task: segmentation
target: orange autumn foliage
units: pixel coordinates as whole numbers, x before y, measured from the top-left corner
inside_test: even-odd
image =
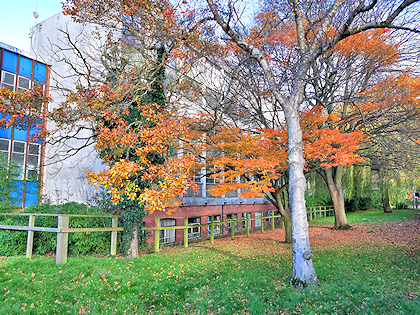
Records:
[[[43,121],[48,115],[47,108],[45,107],[51,100],[40,87],[33,87],[35,88],[15,92],[5,88],[0,90],[0,128],[5,129],[13,126],[26,131],[29,128],[33,128],[38,131],[35,136],[30,140],[34,141],[48,134]]]
[[[287,131],[285,127],[275,129],[267,128],[250,131],[244,131],[239,128],[226,126],[219,128],[214,136],[209,138],[210,148],[216,152],[220,152],[208,158],[208,163],[216,165],[211,171],[215,173],[211,177],[217,177],[222,179],[219,184],[212,187],[210,193],[216,197],[237,189],[243,190],[239,197],[247,198],[252,197],[263,197],[267,191],[275,191],[271,184],[287,171]],[[320,107],[316,106],[311,109],[301,113],[301,121],[303,132],[304,157],[307,162],[307,168],[314,167],[323,167],[328,168],[340,165],[351,165],[364,159],[356,153],[364,136],[361,131],[346,133],[342,132],[338,129],[327,127],[325,123],[333,121],[336,117],[322,116]],[[238,181],[241,176],[247,180]]]
[[[157,210],[164,210],[170,212],[169,206],[176,206],[180,195],[186,192],[189,187],[195,188],[195,184],[191,180],[191,171],[196,159],[194,155],[187,152],[177,156],[176,151],[183,149],[184,143],[183,138],[188,132],[188,127],[185,121],[178,119],[174,111],[174,106],[162,106],[155,103],[147,104],[138,101],[139,116],[135,122],[129,123],[124,117],[129,111],[125,104],[126,96],[133,93],[133,87],[127,84],[124,89],[114,89],[102,85],[91,88],[81,89],[69,95],[66,103],[53,113],[58,120],[69,122],[74,113],[78,114],[76,121],[96,119],[96,149],[102,153],[101,157],[108,165],[107,169],[97,172],[87,171],[87,178],[97,187],[102,186],[111,194],[113,203],[117,203],[124,198],[146,204],[145,210],[151,213]],[[163,159],[162,163],[154,164],[151,157],[158,155]],[[150,187],[139,187],[138,180],[150,182]],[[133,154],[136,159],[129,159]]]

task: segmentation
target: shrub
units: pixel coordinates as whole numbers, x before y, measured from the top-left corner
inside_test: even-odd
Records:
[[[402,202],[398,203],[397,203],[395,207],[395,209],[408,209],[408,207],[406,203]]]
[[[369,196],[367,197],[360,197],[358,201],[359,201],[359,210],[370,210],[372,208],[373,202],[371,197]]]
[[[77,233],[69,233],[69,254],[74,255],[92,253],[109,253],[111,232],[79,232]],[[55,206],[47,203],[39,206],[32,206],[25,209],[24,213],[41,213],[64,214],[75,214],[86,215],[103,214],[99,209],[72,202],[63,205]],[[0,255],[5,256],[20,254],[24,254],[26,250],[27,232],[23,231],[0,230],[0,243],[7,246],[0,246]],[[34,232],[34,253],[41,254],[54,253],[56,249],[56,233],[48,232]],[[111,227],[111,219],[107,218],[70,217],[70,228],[95,227]],[[28,217],[20,216],[4,216],[0,218],[1,224],[19,225],[28,226]],[[36,216],[35,221],[35,225],[39,227],[57,227],[58,217],[49,217]]]
[[[345,211],[348,212],[356,212],[354,211],[359,210],[359,200],[355,198],[351,198],[353,199],[346,199],[345,202]]]

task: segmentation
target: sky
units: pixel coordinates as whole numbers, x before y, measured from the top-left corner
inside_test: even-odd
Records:
[[[30,27],[35,24],[35,20],[32,13],[37,9],[39,16],[36,22],[38,23],[43,21],[61,11],[62,6],[61,2],[66,0],[0,0],[0,42],[16,47],[27,52],[30,50],[30,42],[29,37]]]

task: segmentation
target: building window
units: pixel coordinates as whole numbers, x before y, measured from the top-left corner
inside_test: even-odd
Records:
[[[209,197],[215,197],[213,196],[212,196],[209,190],[214,186],[219,183],[220,183],[220,179],[217,177],[209,177],[215,172],[214,170],[215,166],[213,165],[206,167],[206,196]]]
[[[0,152],[5,155],[8,160],[9,157],[9,151],[10,141],[6,139],[0,139]]]
[[[229,221],[232,220],[237,220],[237,214],[228,214],[227,217]],[[234,222],[234,230],[237,231],[238,231],[238,226],[237,222]],[[231,229],[231,223],[227,223],[227,230],[230,231]]]
[[[168,243],[172,243],[175,242],[175,229],[166,229],[160,231],[160,243],[164,244]],[[161,227],[170,226],[175,226],[176,224],[176,220],[174,219],[163,219],[160,221],[160,225]]]
[[[30,81],[29,79],[25,77],[19,76],[18,79],[18,87],[17,85],[18,90],[26,90],[30,88]]]
[[[44,84],[38,81],[33,81],[33,85],[34,87],[41,86],[42,91],[44,91],[45,86],[44,85]]]
[[[214,225],[214,235],[219,235],[220,233],[220,225]],[[212,216],[214,217],[214,223],[216,222],[220,222],[220,215],[216,216]],[[211,233],[211,227],[209,224],[208,228],[208,235],[212,234]],[[208,216],[207,221],[209,223],[211,222],[211,216]]]
[[[2,71],[1,84],[1,88],[5,87],[10,90],[13,91],[15,90],[15,74],[10,73],[5,71]]]
[[[38,144],[33,143],[29,143],[28,147],[27,164],[27,179],[30,181],[38,181],[38,175],[40,156],[40,145]]]
[[[189,227],[191,225],[194,227],[189,228],[188,231],[188,239],[195,239],[200,238],[200,217],[197,217],[193,218],[188,218],[188,223]],[[195,224],[197,226],[194,226]]]
[[[202,197],[202,176],[200,171],[194,176],[194,181],[197,186],[198,186],[198,190],[196,193],[192,188],[188,188],[187,192],[185,193],[185,197]]]
[[[269,217],[267,221],[270,225],[272,221],[272,218],[270,216],[274,215],[273,214],[273,211],[269,210],[271,211],[267,211],[267,216],[270,217],[270,219]]]
[[[13,145],[12,156],[11,161],[15,163],[17,167],[15,175],[17,179],[22,180],[23,180],[24,174],[25,157],[26,149],[26,144],[25,142],[17,141],[13,141]]]
[[[255,220],[255,227],[261,227],[262,221],[262,219],[259,219]],[[255,218],[261,218],[262,216],[262,212],[255,212]]]

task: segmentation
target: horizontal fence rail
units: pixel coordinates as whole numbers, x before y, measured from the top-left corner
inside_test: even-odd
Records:
[[[155,231],[154,240],[155,252],[159,254],[160,246],[160,231],[167,230],[175,230],[180,229],[184,230],[184,247],[188,247],[189,238],[188,235],[188,229],[191,229],[195,227],[210,227],[210,240],[213,245],[215,234],[220,235],[220,227],[219,229],[219,233],[215,233],[215,226],[223,226],[226,224],[231,224],[230,229],[230,235],[231,239],[234,239],[235,230],[234,225],[235,223],[239,224],[245,222],[246,235],[249,236],[250,232],[250,221],[261,220],[260,229],[262,234],[264,230],[264,225],[262,220],[267,219],[271,219],[271,229],[274,230],[274,218],[280,218],[282,229],[285,225],[281,219],[281,215],[274,215],[274,210],[272,215],[261,217],[250,218],[249,213],[245,213],[246,217],[245,217],[223,221],[215,221],[215,219],[218,215],[208,216],[212,219],[208,222],[203,224],[193,223],[195,224],[188,224],[188,217],[182,217],[184,220],[184,226],[161,226],[160,223],[161,218],[155,218],[155,227],[143,227],[143,230],[150,231]],[[321,217],[326,217],[334,214],[333,206],[319,206],[315,207],[307,207],[307,215],[308,221]],[[232,215],[245,214],[240,212],[238,213],[230,213],[225,215]],[[169,219],[179,218],[181,217],[166,217]]]
[[[310,221],[317,218],[322,217],[333,216],[334,214],[334,207],[332,206],[317,206],[315,207],[308,207],[307,210],[307,220]]]
[[[116,255],[117,235],[117,231],[123,231],[123,227],[118,227],[118,218],[121,216],[113,215],[86,215],[64,214],[50,214],[28,213],[0,213],[0,216],[29,216],[29,221],[28,226],[6,225],[0,225],[0,229],[26,231],[28,231],[26,253],[26,257],[30,259],[32,258],[34,232],[50,232],[57,233],[56,264],[62,264],[67,262],[68,238],[68,233],[81,232],[111,232],[111,242],[110,255]],[[77,218],[83,217],[86,218],[110,218],[112,221],[112,227],[96,228],[69,228],[69,224],[70,218]],[[57,217],[58,221],[57,228],[51,227],[35,227],[35,219],[37,216],[52,217]]]

